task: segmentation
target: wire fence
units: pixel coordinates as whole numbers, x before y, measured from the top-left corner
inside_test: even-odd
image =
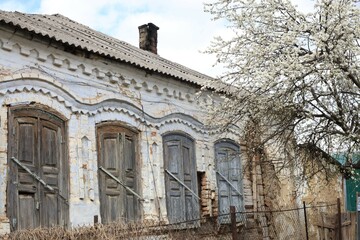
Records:
[[[324,214],[335,216],[336,210],[336,204],[322,204],[324,205],[313,206],[309,205],[304,208],[300,208],[272,211],[242,212],[236,212],[234,209],[227,213],[221,213],[213,217],[196,217],[186,220],[181,221],[180,218],[176,223],[166,224],[150,221],[145,221],[125,224],[117,222],[105,225],[97,223],[91,226],[85,226],[68,229],[59,227],[47,228],[42,228],[16,231],[1,237],[4,239],[45,240],[51,239],[56,240],[65,240],[82,239],[91,240],[99,239],[103,240],[122,239],[139,239],[143,240],[178,239],[238,239],[265,240],[269,239],[284,240],[291,239],[295,240],[312,239],[319,239],[318,222]]]

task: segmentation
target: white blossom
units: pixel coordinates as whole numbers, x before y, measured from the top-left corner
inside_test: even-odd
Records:
[[[218,123],[229,125],[251,119],[261,125],[265,129],[271,128],[275,134],[287,132],[295,137],[298,144],[303,143],[313,144],[329,153],[341,151],[359,152],[360,134],[359,116],[360,112],[360,38],[360,12],[354,0],[318,0],[312,12],[302,13],[288,0],[219,0],[206,6],[206,10],[213,14],[214,19],[225,19],[234,33],[232,39],[215,38],[207,52],[216,55],[219,63],[225,64],[227,71],[221,76],[221,80],[229,84],[221,87],[223,92],[232,93],[231,101],[225,101],[214,110]]]

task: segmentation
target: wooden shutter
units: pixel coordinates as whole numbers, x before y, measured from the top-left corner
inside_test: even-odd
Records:
[[[100,188],[100,196],[102,215],[102,222],[107,223],[118,220],[122,218],[124,209],[122,200],[121,196],[123,193],[123,189],[114,180],[103,174],[100,174],[100,180],[99,178]],[[100,166],[102,166],[117,178],[121,178],[120,171],[121,168],[120,163],[120,156],[123,150],[121,143],[121,135],[117,133],[102,133],[100,137],[100,149],[101,153]]]
[[[183,171],[183,177],[185,185],[187,186],[195,192],[197,191],[197,186],[196,182],[197,182],[196,168],[194,154],[194,148],[193,143],[190,139],[184,138],[182,142],[182,149]],[[195,219],[199,218],[199,205],[198,201],[195,197],[190,191],[185,188],[185,208],[186,220]]]
[[[166,174],[165,177],[168,215],[169,222],[172,223],[185,217],[184,211],[185,207],[183,196],[184,196],[184,188],[180,184],[180,183],[170,176]],[[169,171],[181,181],[183,181],[181,151],[181,144],[180,140],[176,139],[172,139],[168,137],[165,142],[164,152],[165,162],[165,168]]]
[[[136,133],[124,128],[118,126],[102,125],[97,128],[98,138],[99,165],[105,169],[124,184],[136,192],[138,193],[136,151]],[[140,215],[139,199],[109,176],[103,172],[99,172],[100,207],[102,220],[104,224],[116,221],[120,221],[125,222],[138,220]]]
[[[8,206],[9,211],[13,213],[10,220],[11,222],[12,230],[21,229],[40,227],[38,206],[39,200],[39,188],[41,187],[35,179],[22,169],[17,167],[14,163],[10,162],[12,174],[10,182],[10,199],[12,199]],[[37,150],[38,135],[38,118],[24,117],[16,119],[10,135],[10,139],[13,143],[10,150],[12,156],[17,157],[19,161],[29,168],[33,172],[39,172],[38,149]]]
[[[68,193],[68,167],[64,152],[64,122],[60,119],[53,115],[36,109],[11,109],[9,121],[9,162],[10,170],[8,188],[8,213],[12,230],[59,225],[67,226],[68,222],[68,204],[66,200]],[[11,160],[11,157],[15,157],[32,172],[41,178],[49,185],[55,189],[55,191],[49,191],[29,174]],[[59,193],[63,197],[59,199]]]
[[[40,177],[49,185],[55,189],[55,191],[50,191],[45,188],[40,188],[40,197],[42,202],[43,208],[41,208],[41,226],[51,227],[62,224],[63,219],[58,213],[64,212],[66,206],[62,203],[63,200],[57,194],[62,194],[61,187],[59,188],[62,184],[62,166],[63,162],[59,161],[61,154],[62,136],[60,127],[50,121],[42,120],[40,123],[40,159]]]
[[[219,208],[219,213],[222,214],[229,212],[230,208],[229,209],[230,203],[230,191],[231,191],[230,187],[226,181],[225,179],[220,176],[217,175],[218,188]],[[228,177],[229,173],[228,172],[228,167],[229,169],[227,158],[227,153],[225,149],[221,148],[216,148],[217,171],[219,171],[223,176]]]
[[[241,164],[239,152],[239,147],[231,142],[220,142],[215,145],[215,152],[216,160],[218,192],[219,204],[219,213],[222,214],[229,213],[230,209],[230,206],[235,206],[237,211],[243,210],[242,187],[242,177]]]
[[[197,187],[196,176],[196,166],[194,148],[194,144],[192,140],[184,136],[176,134],[172,134],[164,137],[164,152],[165,168],[174,176],[194,192],[196,192]],[[199,203],[195,196],[188,190],[184,187],[173,177],[168,174],[165,174],[165,180],[167,203],[167,209],[169,222],[172,223],[186,220],[197,219],[199,216]]]
[[[137,154],[134,140],[133,136],[125,135],[127,134],[123,133],[122,134],[124,141],[124,150],[125,148],[124,155],[124,182],[128,187],[132,189],[136,192],[138,192],[138,188],[136,178],[137,173],[136,170],[136,163],[135,159]],[[125,200],[126,212],[126,219],[129,221],[133,221],[138,219],[139,203],[139,199],[133,194],[129,191],[125,191],[126,196]]]

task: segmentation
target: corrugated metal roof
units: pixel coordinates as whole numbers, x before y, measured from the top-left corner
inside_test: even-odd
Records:
[[[109,57],[117,60],[135,65],[142,68],[175,77],[181,80],[197,84],[203,86],[207,80],[213,78],[168,60],[150,52],[143,50],[124,42],[92,29],[86,26],[59,14],[50,15],[36,14],[28,14],[17,12],[9,12],[0,10],[0,22],[4,22],[21,28],[28,31],[33,32],[42,36],[52,38],[60,42],[68,44],[82,49],[91,52]]]

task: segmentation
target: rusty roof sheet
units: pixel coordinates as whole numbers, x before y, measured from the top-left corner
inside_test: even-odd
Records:
[[[4,22],[7,24],[11,24],[25,30],[38,34],[42,36],[51,38],[63,43],[80,48],[84,50],[112,58],[117,60],[135,65],[141,68],[153,71],[177,78],[181,80],[203,86],[206,85],[205,82],[213,78],[161,57],[148,51],[143,50],[124,42],[92,29],[86,26],[59,14],[48,15],[42,14],[29,14],[18,12],[10,12],[0,10],[0,22]]]

